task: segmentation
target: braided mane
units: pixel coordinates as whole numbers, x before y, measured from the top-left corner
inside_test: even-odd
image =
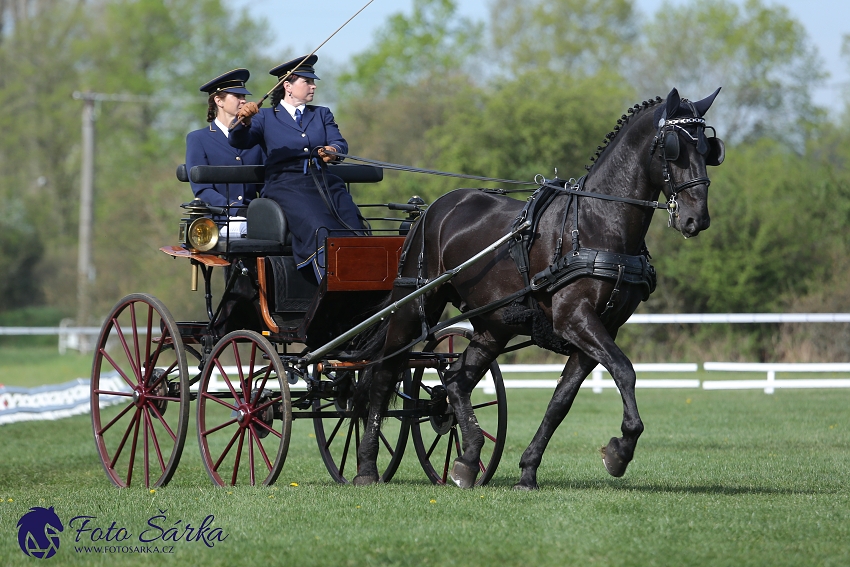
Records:
[[[594,156],[590,158],[590,162],[596,162],[602,153],[609,145],[612,140],[616,137],[619,132],[629,121],[631,117],[640,111],[652,107],[664,101],[657,95],[655,99],[650,101],[646,100],[640,104],[636,104],[627,110],[627,114],[623,114],[620,119],[617,120],[617,124],[611,132],[606,135],[602,145],[598,146]],[[592,167],[592,165],[585,165],[585,169],[589,172]]]

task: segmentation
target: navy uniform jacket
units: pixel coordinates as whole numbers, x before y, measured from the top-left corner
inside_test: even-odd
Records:
[[[212,165],[216,166],[233,165],[263,165],[266,160],[260,147],[243,150],[238,150],[230,145],[227,138],[213,121],[208,127],[193,131],[187,135],[186,146],[186,167],[189,172],[194,165]],[[194,195],[211,206],[223,207],[229,205],[245,205],[258,196],[263,187],[259,184],[201,184],[190,182]],[[229,214],[233,216],[245,213],[232,209]],[[228,190],[230,201],[227,200]]]
[[[306,105],[300,127],[286,110],[278,105],[274,108],[262,108],[252,119],[250,128],[240,124],[230,131],[229,144],[238,148],[262,147],[267,156],[265,171],[266,183],[263,196],[274,199],[281,205],[293,236],[293,251],[300,268],[316,260],[316,253],[321,251],[326,235],[353,234],[348,228],[363,229],[363,223],[358,210],[341,179],[329,173],[327,167],[314,151],[317,147],[334,146],[342,153],[348,153],[348,144],[342,136],[330,110],[326,107]],[[326,180],[328,191],[326,197],[336,211],[330,211],[306,165],[309,157],[317,158],[312,164],[318,178]],[[323,272],[323,266],[318,264],[317,271]],[[319,167],[324,171],[317,171],[314,167]]]

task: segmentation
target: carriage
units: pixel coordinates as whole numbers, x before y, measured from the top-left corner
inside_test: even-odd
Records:
[[[364,236],[326,236],[327,275],[320,283],[295,266],[285,217],[276,201],[262,198],[253,200],[247,210],[247,238],[220,237],[216,212],[199,200],[184,204],[178,244],[161,248],[166,255],[190,261],[193,292],[202,284],[207,320],[176,321],[166,306],[153,295],[134,293],[119,300],[105,319],[96,345],[91,384],[92,422],[98,453],[110,481],[123,488],[139,477],[148,488],[166,485],[176,471],[193,420],[203,463],[214,485],[271,484],[278,478],[287,455],[293,419],[312,419],[318,450],[333,480],[346,484],[356,473],[362,422],[353,415],[353,396],[359,377],[370,361],[353,360],[344,353],[345,344],[326,349],[321,358],[305,366],[303,355],[329,343],[374,313],[395,280],[406,232],[426,207],[420,199],[383,205],[404,216],[379,218],[396,226]],[[410,441],[428,478],[435,483],[447,483],[449,464],[461,448],[456,422],[439,377],[467,343],[472,329],[461,324],[442,329],[411,354],[408,370],[396,389],[395,402],[380,430],[382,479],[388,482],[396,471]],[[481,461],[481,485],[491,478],[499,462],[505,440],[508,413],[499,365],[494,362],[476,400],[483,426],[488,430],[488,446]],[[179,166],[177,179],[202,183],[263,183],[263,166]],[[331,169],[348,184],[381,182],[384,170],[374,166],[341,164]],[[213,273],[225,273],[223,293],[215,300]]]
[[[720,90],[699,101],[684,100],[676,90],[628,109],[605,139],[584,177],[568,181],[539,179],[539,188],[524,202],[495,192],[464,188],[445,194],[426,207],[416,201],[385,206],[407,214],[390,235],[326,236],[326,276],[319,282],[305,280],[289,254],[285,218],[273,202],[258,198],[248,207],[247,238],[219,240],[212,209],[191,203],[181,224],[182,245],[162,248],[170,255],[191,260],[194,288],[203,276],[208,321],[175,322],[163,304],[149,295],[132,294],[115,305],[100,333],[93,367],[91,404],[96,445],[108,477],[118,486],[128,486],[138,468],[148,486],[160,486],[172,478],[185,442],[191,401],[196,401],[196,427],[203,464],[215,484],[271,484],[277,478],[286,457],[293,418],[312,419],[320,454],[333,479],[361,486],[391,479],[410,439],[430,481],[468,488],[490,481],[502,455],[507,423],[505,391],[496,358],[502,353],[532,344],[569,356],[539,428],[521,459],[518,489],[537,489],[537,472],[549,440],[570,409],[582,382],[599,363],[611,373],[624,403],[620,433],[600,449],[604,468],[613,477],[624,475],[644,428],[636,406],[634,366],[614,341],[619,329],[657,286],[644,239],[656,209],[668,211],[668,225],[689,239],[709,227],[707,167],[721,165],[726,147],[703,117]],[[258,167],[192,168],[193,181],[263,182]],[[382,177],[379,169],[338,165],[337,173],[348,182],[376,182]],[[217,307],[213,308],[212,271],[222,267],[227,283]],[[439,322],[448,304],[460,309],[461,315]],[[530,336],[530,341],[507,346],[517,336]]]

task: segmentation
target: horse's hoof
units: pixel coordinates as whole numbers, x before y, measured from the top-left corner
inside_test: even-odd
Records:
[[[531,484],[525,484],[521,481],[513,486],[513,490],[520,491],[531,491],[538,490],[539,486],[535,483]]]
[[[622,477],[625,473],[630,461],[622,458],[616,449],[617,439],[612,437],[607,446],[603,446],[601,449],[603,463],[608,473],[614,477]]]
[[[473,488],[475,484],[478,472],[479,472],[478,467],[471,467],[458,458],[454,462],[450,475],[451,480],[460,488]]]
[[[351,483],[355,486],[367,486],[377,484],[379,480],[377,476],[366,475],[362,475],[358,474],[352,479]]]

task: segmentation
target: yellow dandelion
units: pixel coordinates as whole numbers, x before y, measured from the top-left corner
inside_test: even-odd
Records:
[[[686,400],[686,404],[691,404],[692,401],[691,398],[687,398]]]
[[[361,507],[362,506],[358,505],[357,504],[356,509],[360,509]]]
[[[231,495],[234,493],[231,491],[227,491],[228,496],[229,495]]]
[[[299,486],[297,482],[291,482],[290,485],[292,487],[297,487]]]
[[[11,498],[7,498],[9,499],[6,501],[10,502],[14,502],[15,501]]]
[[[436,499],[431,499],[430,502],[431,504],[435,504],[436,503]]]
[[[150,489],[150,494],[155,494],[156,490],[154,489]]]
[[[274,497],[274,495],[269,495],[268,497],[269,499],[273,499]]]

